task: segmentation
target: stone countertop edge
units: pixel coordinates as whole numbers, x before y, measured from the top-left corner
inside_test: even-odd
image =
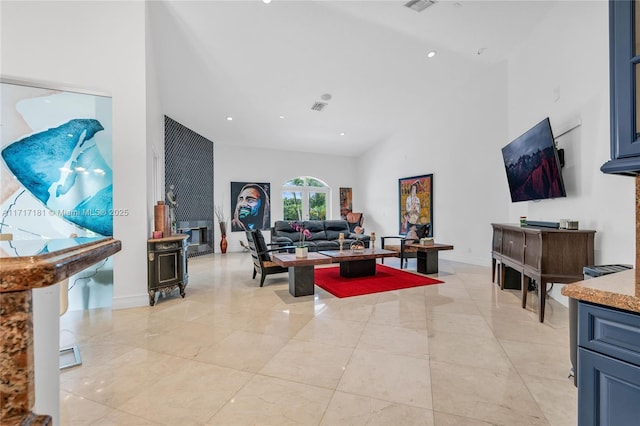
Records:
[[[594,303],[605,306],[624,310],[637,313],[640,313],[640,274],[636,276],[638,269],[631,269],[626,271],[610,274],[569,284],[562,288],[561,294],[574,299]]]
[[[0,292],[22,291],[28,289],[45,287],[59,282],[116,253],[121,250],[121,241],[110,238],[100,239],[100,240],[41,255],[12,258],[0,258]]]

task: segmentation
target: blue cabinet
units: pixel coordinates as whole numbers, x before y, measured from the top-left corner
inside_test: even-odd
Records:
[[[640,49],[640,29],[634,29],[640,20],[640,2],[631,0],[609,0],[610,61],[611,159],[601,167],[601,171],[608,173],[634,175],[640,173]]]
[[[578,425],[583,426],[594,425],[637,426],[640,422],[640,314],[623,311],[585,302],[579,302],[578,318]]]

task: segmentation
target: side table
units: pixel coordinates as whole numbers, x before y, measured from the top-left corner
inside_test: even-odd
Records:
[[[315,252],[310,252],[306,258],[297,258],[295,254],[283,253],[273,253],[272,258],[275,263],[283,267],[288,267],[289,273],[289,292],[293,297],[305,296],[314,294],[314,265],[323,264],[329,264],[333,262],[330,257],[319,254]]]

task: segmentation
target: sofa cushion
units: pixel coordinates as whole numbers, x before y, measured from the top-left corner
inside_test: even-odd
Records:
[[[310,220],[303,222],[304,229],[308,230],[312,236],[305,239],[311,241],[323,240],[327,239],[324,226],[324,221],[320,220]]]
[[[316,245],[317,251],[328,250],[338,250],[339,248],[339,242],[336,240],[319,240],[314,242]],[[343,248],[345,247],[344,245]]]
[[[299,233],[291,226],[291,222],[287,221],[276,221],[273,228],[272,237],[272,242],[276,242],[276,237],[280,238],[284,237],[288,238],[292,242],[298,242],[300,237]]]
[[[351,232],[349,228],[348,223],[344,220],[324,220],[324,227],[326,234],[326,240],[339,240],[339,234],[343,233],[345,238],[347,238]]]

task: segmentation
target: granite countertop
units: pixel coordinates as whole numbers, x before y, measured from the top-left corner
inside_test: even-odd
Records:
[[[0,246],[0,293],[27,290],[33,288],[40,288],[57,283],[99,261],[120,251],[121,247],[121,242],[110,237],[101,237],[97,238],[78,238],[43,240],[23,240],[1,241]]]
[[[626,271],[610,274],[599,277],[576,282],[565,286],[561,291],[563,295],[575,299],[599,304],[604,306],[616,308],[638,313],[640,313],[640,270],[635,269],[631,269]]]

